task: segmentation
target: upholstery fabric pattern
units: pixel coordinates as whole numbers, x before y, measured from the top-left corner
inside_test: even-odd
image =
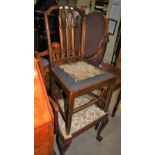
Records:
[[[97,83],[95,82],[103,81],[110,78],[114,77],[114,74],[110,73],[111,72],[106,72],[100,75],[98,75],[94,77],[88,78],[84,80],[78,82],[74,82],[76,81],[66,73],[62,70],[64,69],[60,69],[58,65],[56,66],[51,68],[52,71],[55,76],[60,78],[63,83],[65,83],[65,87],[70,90],[76,90],[80,88],[82,88],[89,85],[90,84]]]
[[[79,107],[87,103],[92,99],[95,98],[89,95],[84,95],[76,98],[75,97],[74,104],[74,109]],[[62,99],[58,101],[60,102],[59,103],[63,111],[64,111],[64,100]]]
[[[98,119],[104,115],[105,115],[105,112],[99,108],[95,105],[91,105],[93,106],[90,106],[74,114],[73,113],[72,119],[71,130],[71,134],[86,126],[91,123]],[[86,103],[91,100],[85,97],[87,96],[81,96],[83,97],[79,97],[75,99],[74,105],[76,105],[73,107],[78,107],[85,103]],[[65,131],[65,123],[60,113],[58,113],[58,117],[59,125],[60,129],[64,136],[65,134],[66,136]],[[64,105],[63,107],[64,102],[65,101],[61,100],[59,102],[63,109]]]
[[[59,64],[59,68],[63,69],[65,73],[66,73],[70,76],[77,82],[93,77],[97,76],[98,75],[102,75],[100,74],[106,73],[106,72],[83,61],[79,61],[77,62],[68,64],[60,65]]]

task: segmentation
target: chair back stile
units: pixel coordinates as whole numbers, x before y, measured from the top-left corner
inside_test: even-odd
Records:
[[[50,31],[49,27],[49,23],[48,18],[46,12],[44,14],[45,24],[46,22],[45,26],[46,24],[46,30],[48,45],[48,50],[50,61],[51,62],[52,62],[53,56],[51,44]]]
[[[84,17],[82,21],[82,31],[81,44],[81,53],[82,59],[84,57],[84,53],[85,43],[85,39],[86,25],[86,18]]]
[[[75,8],[68,6],[59,6],[61,7],[56,6],[51,8],[44,13],[45,20],[46,30],[48,41],[48,48],[50,59],[51,65],[55,66],[56,65],[72,62],[79,60],[82,60],[84,57],[85,37],[86,27],[86,20],[85,16],[81,10],[77,8]],[[53,50],[51,40],[50,29],[49,25],[49,21],[48,16],[50,16],[54,10],[59,12],[58,18],[59,24],[60,45],[60,52]],[[75,47],[75,16],[74,18],[75,12],[80,16],[82,21],[80,27],[81,25],[82,30],[81,33],[81,37],[80,48]]]
[[[60,40],[60,44],[61,46],[60,45],[61,49],[61,58],[64,59],[64,52],[63,39],[63,35],[62,22],[61,10],[59,10],[59,17],[58,15],[59,23],[59,30]]]

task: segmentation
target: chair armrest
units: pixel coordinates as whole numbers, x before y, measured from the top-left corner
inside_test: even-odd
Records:
[[[46,49],[45,51],[39,52],[38,53],[40,57],[45,56],[49,55],[48,54],[48,51]]]
[[[121,87],[121,69],[118,68],[110,64],[102,62],[100,66],[100,68],[104,70],[104,71],[108,71],[112,73],[116,76],[116,80],[114,86],[114,90],[115,90]]]
[[[108,71],[114,74],[116,75],[114,76],[121,76],[121,70],[118,68],[110,64],[102,62],[100,65],[100,68],[106,71]]]
[[[53,99],[49,96],[48,97],[50,102],[55,112],[58,112],[59,110],[57,105]]]
[[[54,112],[54,123],[55,127],[54,127],[56,135],[59,127],[58,122],[58,112],[59,110],[57,105],[53,99],[49,96],[48,97],[50,102],[53,110]]]

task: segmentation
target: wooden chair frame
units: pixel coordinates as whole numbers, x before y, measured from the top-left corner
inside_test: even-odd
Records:
[[[51,104],[52,108],[54,112],[55,120],[55,129],[56,139],[60,153],[62,155],[64,155],[67,149],[70,145],[72,141],[72,139],[76,137],[85,131],[94,126],[95,126],[95,130],[98,130],[97,135],[96,137],[98,141],[101,141],[102,139],[101,135],[100,135],[104,128],[108,122],[108,113],[95,122],[94,122],[90,124],[88,125],[90,126],[85,127],[78,131],[73,134],[70,134],[67,139],[64,136],[61,132],[59,126],[58,119],[58,115],[59,109],[57,105],[54,100],[50,97],[49,96],[49,100]]]
[[[98,62],[98,66],[100,66],[104,57],[107,44],[109,41],[108,25],[108,18],[107,18],[103,15],[105,19],[105,30],[103,34],[103,38],[99,45],[95,50],[96,51],[90,52],[92,53],[88,56],[84,56],[85,59],[89,60],[93,59],[98,56],[99,53],[102,53],[101,56],[100,62]]]
[[[50,63],[51,61],[52,65],[55,65],[67,62],[73,61],[79,59],[83,59],[84,57],[85,36],[86,19],[83,13],[80,9],[67,6],[59,6],[61,7],[56,6],[54,7],[52,7],[45,12],[44,15],[46,25],[46,29],[48,42],[48,50],[50,58]],[[60,43],[60,52],[59,54],[54,52],[52,49],[51,43],[50,32],[48,16],[50,16],[51,12],[56,11],[56,10],[59,11],[59,17],[58,15],[59,25]],[[77,11],[80,15],[82,18],[82,31],[81,44],[81,48],[80,50],[75,48],[74,33],[74,28],[75,28],[74,24],[73,13],[75,11]],[[66,49],[64,46],[64,39],[62,27],[62,16],[63,12],[65,14],[66,32]],[[71,49],[69,47],[69,28],[71,28],[71,38],[72,42]],[[69,27],[68,22],[68,14],[71,13],[71,20],[72,22],[71,27]],[[77,54],[74,53],[77,52]]]
[[[68,147],[71,143],[73,138],[77,136],[88,129],[93,126],[97,126],[94,128],[97,129],[97,140],[101,141],[102,139],[101,135],[100,135],[105,125],[108,121],[108,115],[107,113],[111,97],[112,96],[113,84],[115,81],[115,76],[105,79],[105,80],[90,84],[84,87],[72,91],[67,88],[65,83],[63,82],[59,76],[55,75],[52,76],[55,78],[55,81],[63,91],[64,95],[65,93],[66,98],[64,101],[66,106],[65,107],[65,112],[63,112],[59,104],[55,95],[56,94],[52,94],[53,99],[56,101],[56,105],[51,98],[49,98],[55,112],[55,122],[59,122],[58,121],[58,109],[62,116],[62,117],[66,123],[66,135],[68,135],[67,139],[63,136],[59,128],[59,124],[57,123],[56,123],[55,128],[55,132],[57,136],[57,141],[60,152],[63,155]],[[80,9],[67,6],[54,6],[56,7],[52,7],[44,13],[47,34],[48,42],[48,51],[50,59],[50,63],[51,67],[53,67],[60,64],[68,63],[80,60],[84,60],[84,53],[86,25],[86,20],[85,15],[81,11]],[[75,132],[71,135],[70,132],[72,119],[72,115],[77,112],[87,107],[93,105],[91,104],[95,104],[101,108],[107,114],[102,117],[81,129]],[[72,15],[74,11],[76,11],[81,15],[82,19],[82,27],[81,44],[80,49],[75,48],[74,33],[74,25],[73,16],[72,16],[71,31],[72,41],[71,48],[69,48],[68,37],[68,33],[69,26],[66,24],[68,23],[67,14],[69,11]],[[51,44],[50,31],[48,17],[52,13],[50,12],[58,10],[59,12],[59,18],[58,16],[59,22],[60,44],[60,51],[58,52],[53,51]],[[97,99],[93,100],[86,104],[78,108],[74,109],[74,99],[85,94],[91,94],[92,91],[97,89],[102,89],[101,94]],[[66,49],[64,46],[63,42],[62,23],[61,14],[65,12],[66,32]],[[96,50],[93,56],[97,53],[103,44],[105,40],[103,40],[103,41]],[[108,86],[106,97],[105,99],[104,97],[104,86]],[[103,34],[105,35],[107,39],[107,33]]]

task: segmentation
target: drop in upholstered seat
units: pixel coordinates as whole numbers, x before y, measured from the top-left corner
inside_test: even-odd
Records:
[[[64,83],[67,89],[70,90],[80,89],[81,88],[91,84],[105,80],[109,78],[113,77],[113,74],[104,71],[99,68],[95,67],[92,65],[82,61],[78,61],[78,62],[63,65],[59,65],[55,67],[52,67],[52,71],[59,81],[60,82]],[[80,68],[84,65],[85,65],[83,70],[82,68],[80,73]],[[70,70],[71,67],[74,70]],[[78,74],[75,73],[78,72]],[[85,73],[84,71],[85,68]],[[77,67],[74,67],[75,66]]]
[[[80,130],[90,124],[97,120],[106,115],[107,114],[96,105],[94,105],[87,107],[87,108],[80,111],[74,114],[73,113],[72,119],[71,130],[70,134],[73,134],[79,130]],[[74,108],[77,108],[83,105],[84,104],[88,103],[93,97],[88,95],[84,95],[75,99],[74,104]],[[59,127],[63,135],[67,138],[68,136],[66,135],[65,128],[65,123],[59,111],[58,116]],[[60,105],[64,111],[64,100],[62,99],[60,100],[59,101]]]

